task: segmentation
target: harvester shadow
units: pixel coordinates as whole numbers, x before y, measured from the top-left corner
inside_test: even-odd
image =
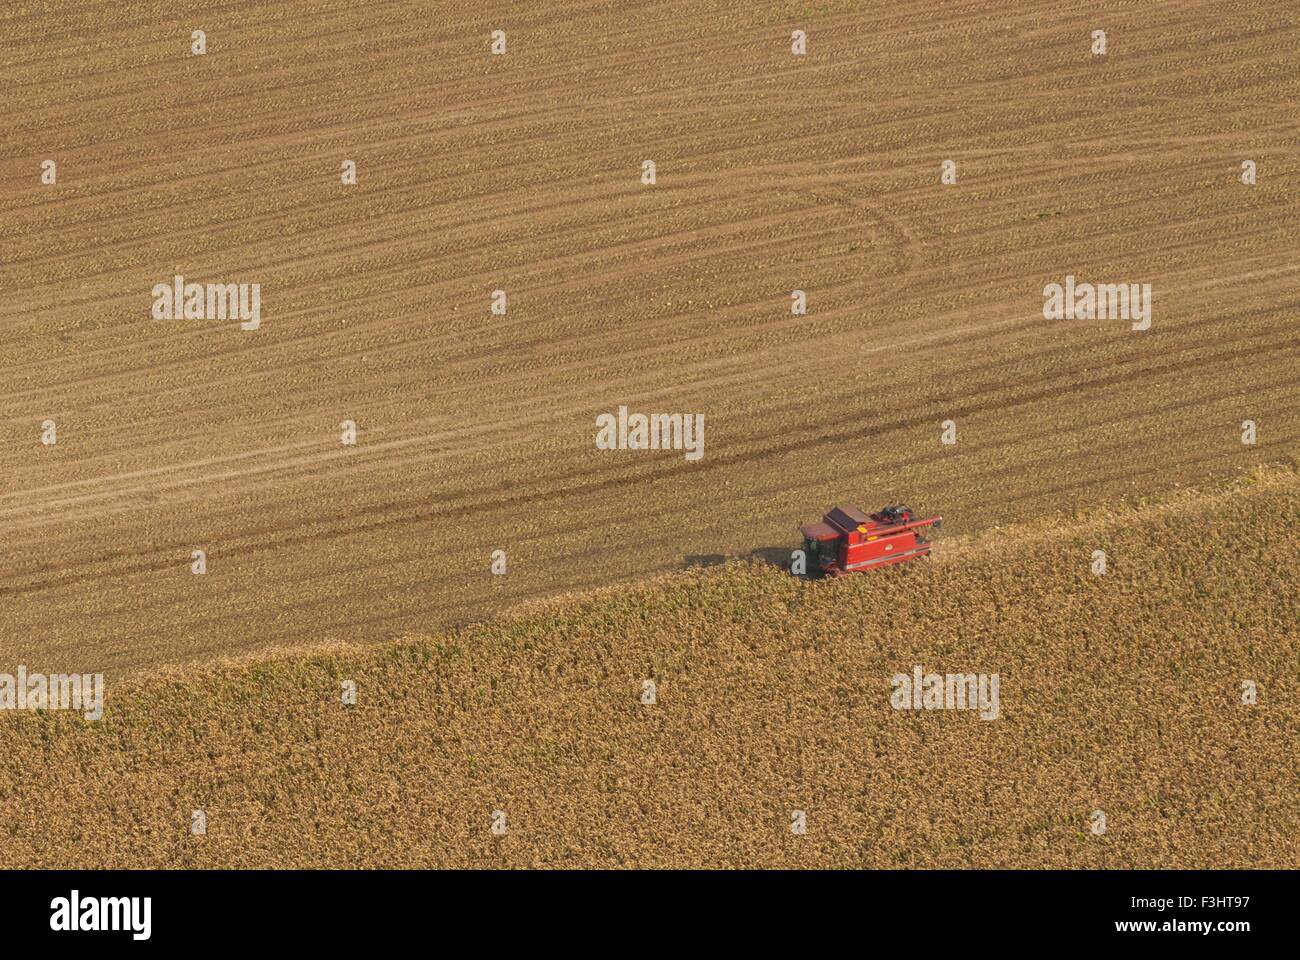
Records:
[[[689,555],[684,557],[682,562],[679,568],[685,569],[702,568],[716,566],[720,565],[726,562],[728,558],[724,555],[720,554],[707,554],[705,555]]]
[[[754,549],[747,554],[730,557],[720,554],[686,555],[679,567],[683,569],[702,568],[722,565],[730,560],[745,559],[750,561],[788,570],[792,559],[791,554],[795,548],[790,546],[769,546]]]

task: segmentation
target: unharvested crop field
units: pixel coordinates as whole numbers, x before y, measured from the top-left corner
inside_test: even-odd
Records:
[[[1296,724],[1296,464],[1300,405],[1300,10],[1294,3],[820,2],[211,2],[86,4],[53,0],[0,8],[0,670],[105,672],[111,712],[97,729],[65,717],[0,716],[0,743],[38,766],[85,758],[72,786],[4,771],[0,844],[13,863],[340,864],[1296,864]],[[797,546],[796,528],[839,501],[872,509],[899,501],[947,519],[934,562],[864,583],[801,585],[764,564]],[[1022,699],[995,724],[963,716],[901,719],[875,698],[888,664],[914,656],[1000,661]],[[618,409],[704,414],[705,452],[596,450],[596,417]],[[261,321],[152,319],[153,288],[179,274],[191,282],[261,284]],[[1044,285],[1065,279],[1153,287],[1150,329],[1120,319],[1044,320]],[[1089,525],[1105,514],[1130,552],[1110,579],[1088,576]],[[627,691],[650,671],[667,675],[663,707],[647,713]],[[1239,681],[1257,674],[1272,685],[1254,713],[1231,707]],[[485,805],[519,812],[504,843],[478,829]],[[816,810],[806,837],[781,836],[779,823],[798,802]],[[370,697],[344,713],[329,686],[344,672]],[[1085,835],[1088,803],[1121,811],[1105,838]],[[189,842],[189,809],[215,809],[206,843]],[[47,807],[54,834],[41,841],[29,818]],[[807,55],[791,55],[794,29],[807,31]],[[1033,548],[1007,559],[1003,536]]]
[[[139,866],[594,867],[1295,867],[1300,860],[1300,698],[1298,668],[1300,477],[1286,470],[1255,473],[1233,489],[1177,494],[1160,504],[1063,525],[1041,522],[957,543],[937,562],[840,582],[808,584],[760,562],[677,574],[580,598],[543,601],[493,624],[336,655],[325,651],[121,688],[98,724],[62,713],[16,716],[0,726],[0,857],[9,865]],[[891,675],[925,669],[1000,673],[1000,715],[891,709]],[[1092,576],[1086,558],[1098,544],[1113,558],[1107,576]],[[343,680],[357,684],[356,706],[340,703]],[[207,835],[190,834],[194,810],[205,812]],[[640,702],[644,679],[657,682],[655,704]],[[1256,683],[1257,703],[1243,704],[1241,683]],[[790,831],[794,810],[805,812],[806,834]],[[505,835],[491,833],[493,811],[505,814]],[[1092,832],[1094,811],[1105,814],[1105,833]]]

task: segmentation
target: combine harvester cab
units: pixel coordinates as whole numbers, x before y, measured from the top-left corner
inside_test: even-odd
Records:
[[[838,576],[907,561],[930,553],[931,544],[918,531],[926,526],[940,527],[943,518],[939,516],[914,521],[912,509],[901,506],[888,506],[869,517],[853,507],[838,506],[825,515],[821,523],[808,524],[801,527],[810,575]]]

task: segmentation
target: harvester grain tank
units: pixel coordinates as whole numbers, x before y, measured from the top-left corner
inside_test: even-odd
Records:
[[[820,523],[807,524],[801,527],[809,574],[837,576],[903,562],[929,554],[932,545],[918,532],[925,527],[940,528],[942,516],[917,520],[909,506],[888,506],[869,516],[850,506],[837,506],[825,515]]]

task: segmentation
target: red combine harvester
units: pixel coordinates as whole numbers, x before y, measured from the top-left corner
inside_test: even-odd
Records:
[[[853,507],[838,506],[825,515],[822,522],[804,525],[799,529],[803,536],[809,574],[837,576],[907,561],[930,553],[930,543],[917,531],[926,526],[941,527],[942,516],[914,521],[912,509],[902,506],[887,506],[877,513],[868,516]]]

